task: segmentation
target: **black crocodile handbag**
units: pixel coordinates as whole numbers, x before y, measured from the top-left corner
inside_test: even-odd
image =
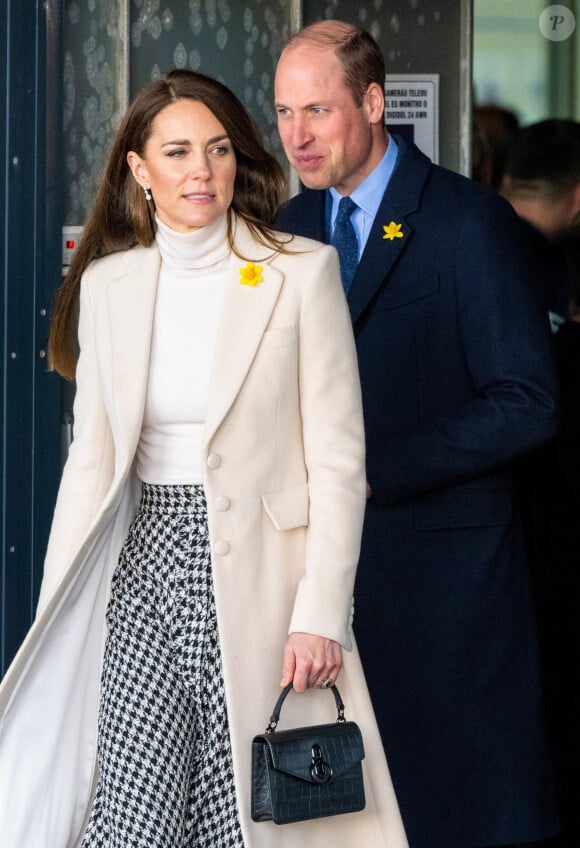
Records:
[[[362,760],[365,756],[361,731],[356,723],[345,720],[343,703],[336,686],[332,687],[338,713],[336,722],[287,730],[276,731],[283,703],[292,686],[292,683],[282,691],[265,732],[254,737],[252,744],[252,770],[251,815],[255,822],[270,821],[280,825],[298,821],[361,811],[366,806],[362,770]]]

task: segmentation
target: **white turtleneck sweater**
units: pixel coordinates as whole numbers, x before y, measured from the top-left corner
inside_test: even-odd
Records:
[[[144,482],[156,484],[202,484],[202,444],[211,369],[222,303],[225,290],[230,250],[227,241],[227,223],[225,217],[210,225],[188,233],[176,232],[158,220],[156,239],[161,255],[161,263],[155,309],[147,393],[142,430],[137,452],[137,474]]]

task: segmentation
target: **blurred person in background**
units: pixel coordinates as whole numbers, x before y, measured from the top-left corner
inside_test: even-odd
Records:
[[[580,844],[580,696],[580,362],[580,236],[571,236],[561,241],[560,248],[569,276],[572,293],[567,317],[552,337],[561,389],[561,419],[559,431],[554,439],[524,459],[518,471],[522,516],[537,614],[549,740],[553,754],[562,833],[553,848],[578,848]]]
[[[501,192],[522,219],[529,224],[541,272],[536,276],[539,283],[538,295],[551,320],[554,331],[567,319],[573,285],[566,253],[575,237],[580,235],[580,122],[562,119],[548,119],[521,128],[507,154]]]
[[[507,156],[501,191],[521,218],[528,222],[541,271],[536,278],[540,281],[539,296],[550,316],[561,394],[561,423],[555,438],[520,461],[518,472],[519,497],[537,611],[549,735],[554,760],[562,829],[558,847],[577,848],[580,844],[580,781],[577,770],[580,759],[580,341],[580,122],[564,119],[547,119],[521,128]]]
[[[580,122],[563,119],[549,119],[520,128],[507,154],[501,192],[512,205],[517,213],[555,242],[576,232],[580,234]]]
[[[505,163],[507,153],[517,134],[519,123],[516,113],[505,107],[495,104],[487,104],[474,107],[473,112],[472,176],[474,180],[497,191],[501,186]]]

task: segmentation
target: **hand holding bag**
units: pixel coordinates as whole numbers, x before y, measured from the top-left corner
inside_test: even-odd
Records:
[[[355,722],[346,722],[344,715],[344,705],[335,685],[332,689],[338,712],[336,723],[325,724],[280,731],[276,731],[283,703],[293,684],[289,684],[282,692],[276,704],[265,733],[255,736],[252,743],[252,773],[251,816],[257,822],[270,820],[279,825],[292,822],[359,811],[366,807],[361,763],[365,755],[361,731]]]

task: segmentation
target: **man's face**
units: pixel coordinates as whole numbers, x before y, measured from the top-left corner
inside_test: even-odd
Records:
[[[562,195],[554,194],[553,187],[545,180],[529,181],[530,187],[519,187],[516,180],[514,186],[509,176],[505,176],[502,186],[502,193],[511,204],[518,215],[526,220],[542,232],[550,239],[556,241],[567,236],[580,232],[580,184]]]
[[[275,82],[275,97],[279,132],[287,157],[306,187],[322,190],[332,186],[344,195],[350,194],[378,164],[385,150],[385,134],[382,128],[383,109],[382,92],[376,85],[370,87],[360,107],[356,106],[350,90],[345,84],[339,61],[331,49],[315,49],[310,46],[289,47],[283,52],[277,67]]]

